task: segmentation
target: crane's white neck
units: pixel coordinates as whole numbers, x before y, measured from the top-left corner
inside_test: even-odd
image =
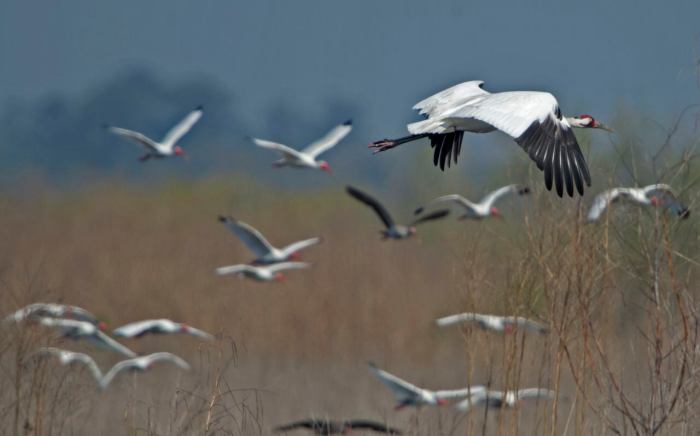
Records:
[[[588,127],[591,122],[591,118],[589,118],[567,117],[566,118],[567,122],[573,127],[582,128]]]

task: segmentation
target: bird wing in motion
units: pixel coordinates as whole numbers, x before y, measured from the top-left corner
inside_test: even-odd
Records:
[[[458,314],[442,317],[436,320],[435,322],[438,327],[444,327],[466,322],[472,322],[477,321],[478,314],[472,313],[461,313],[463,314]]]
[[[579,194],[583,195],[585,185],[590,186],[591,182],[589,170],[571,127],[566,119],[561,114],[557,101],[554,96],[545,92],[516,91],[490,94],[472,99],[460,107],[443,115],[444,121],[458,125],[461,120],[474,119],[486,123],[511,136],[527,152],[530,157],[545,174],[545,185],[549,191],[554,183],[558,195],[562,197],[565,187],[568,195],[573,196],[575,186]]]
[[[596,196],[590,209],[587,216],[587,220],[590,222],[596,221],[600,218],[602,214],[610,204],[616,201],[623,196],[629,195],[629,189],[625,188],[614,188],[601,193]]]
[[[357,429],[363,429],[370,430],[375,432],[387,434],[392,435],[401,435],[402,433],[400,430],[390,427],[378,422],[367,420],[352,420],[348,421],[345,421],[344,426],[352,430]]]
[[[486,392],[486,387],[481,385],[477,385],[462,389],[448,390],[440,390],[434,392],[436,398],[441,399],[447,400],[451,399],[467,397],[482,392]]]
[[[529,188],[520,187],[514,183],[510,185],[504,186],[488,194],[483,198],[481,199],[480,203],[485,205],[486,207],[491,208],[496,201],[500,200],[504,196],[512,193],[525,194],[529,192]]]
[[[268,254],[275,249],[265,238],[259,231],[246,223],[230,217],[219,216],[219,221],[221,222],[235,235],[259,258],[260,258]]]
[[[422,389],[402,379],[376,367],[373,363],[369,363],[369,368],[376,377],[391,390],[399,401],[416,397],[421,395]]]
[[[350,120],[335,127],[323,137],[312,143],[304,149],[303,148],[302,153],[307,154],[314,158],[338,144],[343,138],[349,134],[352,129],[352,121]]]
[[[451,194],[447,195],[441,196],[430,201],[423,206],[417,208],[413,213],[417,215],[423,212],[425,208],[431,205],[442,202],[453,202],[468,210],[468,211],[472,211],[474,205],[470,201],[458,194]]]
[[[158,152],[158,145],[152,140],[146,136],[141,133],[134,131],[117,127],[111,127],[111,126],[107,128],[109,131],[118,135],[139,143],[149,150]]]
[[[549,331],[548,327],[543,324],[533,320],[526,318],[518,316],[519,317],[504,317],[503,321],[505,325],[510,325],[518,329],[524,329],[524,330],[536,333],[545,334]]]
[[[303,249],[321,242],[321,238],[317,237],[304,240],[293,243],[285,247],[281,250],[283,255],[287,257]]]
[[[215,270],[218,275],[223,275],[240,273],[251,272],[255,271],[258,268],[245,264],[239,264],[235,265],[220,267]]]
[[[289,158],[293,160],[301,159],[301,154],[296,150],[286,145],[266,140],[256,138],[252,138],[252,140],[256,145],[260,147],[269,149],[274,150],[282,154],[285,158]]]
[[[182,369],[188,370],[190,367],[188,363],[179,357],[171,353],[165,352],[159,352],[148,355],[121,361],[114,365],[105,375],[102,379],[100,384],[103,389],[108,386],[115,376],[124,371],[133,370],[143,371],[151,367],[154,363],[163,361],[166,362],[170,362]]]
[[[125,346],[110,337],[104,333],[100,331],[96,331],[95,334],[87,337],[88,340],[96,345],[113,351],[128,357],[132,358],[137,356],[137,354]]]
[[[346,189],[349,195],[370,207],[374,210],[384,224],[387,229],[394,227],[394,222],[391,216],[384,206],[380,203],[376,199],[361,191],[351,186],[347,186]]]
[[[155,332],[169,332],[170,329],[175,330],[174,325],[175,323],[166,319],[151,319],[149,320],[144,320],[130,323],[116,328],[112,333],[114,336],[131,338],[135,337],[139,337],[148,333]]]
[[[455,407],[458,411],[465,412],[469,411],[472,407],[476,407],[485,404],[487,404],[492,401],[502,401],[503,394],[501,392],[489,391],[485,389],[483,390],[477,391],[470,395],[464,400],[458,403]]]
[[[203,113],[202,107],[200,106],[187,115],[166,134],[162,141],[162,144],[169,149],[172,149],[176,144],[200,119]]]
[[[551,390],[542,388],[524,388],[526,389],[521,389],[516,392],[515,395],[517,401],[531,399],[537,399],[541,398],[550,400],[555,398],[555,392]]]
[[[458,84],[435,94],[417,103],[413,107],[414,110],[419,110],[421,114],[431,117],[435,116],[442,108],[453,108],[474,98],[479,96],[488,95],[489,93],[481,88],[484,82],[478,81],[470,81]]]
[[[90,371],[93,377],[99,382],[102,377],[102,373],[95,361],[89,355],[82,353],[78,353],[52,347],[46,347],[41,349],[36,353],[41,356],[51,355],[59,358],[62,365],[69,365],[78,362],[85,365]]]
[[[309,267],[310,265],[309,263],[301,262],[279,262],[281,263],[274,264],[266,267],[271,273],[275,273],[281,271],[293,269],[304,269]]]
[[[418,225],[427,222],[435,220],[441,219],[449,215],[449,209],[441,209],[443,210],[438,210],[425,215],[419,217],[410,224],[412,226]]]

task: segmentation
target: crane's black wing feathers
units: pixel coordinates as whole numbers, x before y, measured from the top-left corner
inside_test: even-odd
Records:
[[[413,226],[426,222],[443,218],[450,214],[450,209],[441,209],[422,216],[418,218],[410,224]]]
[[[590,174],[584,157],[572,129],[551,117],[547,117],[543,122],[537,121],[531,124],[521,136],[514,139],[528,154],[540,170],[545,172],[545,183],[548,190],[552,189],[553,184],[556,188],[557,194],[561,197],[566,186],[567,195],[574,197],[574,186],[581,196],[584,192],[584,185],[591,186]]]
[[[457,131],[443,134],[430,134],[429,137],[431,144],[431,146],[434,150],[433,162],[435,166],[439,166],[441,170],[445,170],[445,163],[450,168],[451,161],[450,157],[452,157],[453,162],[457,164],[459,154],[460,154],[464,131]]]
[[[365,193],[351,186],[347,186],[346,189],[349,195],[369,206],[374,209],[377,214],[385,225],[387,229],[394,226],[394,222],[391,216],[381,203],[379,201]]]
[[[400,430],[392,428],[377,422],[365,420],[353,420],[345,422],[345,426],[351,429],[366,429],[381,433],[393,435],[400,435],[402,434]]]

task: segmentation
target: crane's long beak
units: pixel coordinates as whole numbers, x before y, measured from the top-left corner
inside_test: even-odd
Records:
[[[599,128],[607,131],[613,133],[614,131],[613,129],[606,125],[598,122],[595,127],[595,128]]]

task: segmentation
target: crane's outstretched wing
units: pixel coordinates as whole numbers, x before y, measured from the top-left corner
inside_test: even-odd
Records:
[[[417,103],[413,107],[414,110],[419,110],[419,113],[431,117],[436,116],[446,108],[453,108],[474,98],[479,96],[488,95],[489,93],[481,88],[485,82],[476,80],[461,83],[446,89],[431,96]]]
[[[371,372],[384,384],[388,387],[399,400],[411,398],[419,396],[422,390],[418,387],[396,376],[378,368],[371,362],[368,365]]]
[[[352,120],[349,120],[335,127],[323,137],[312,143],[308,146],[301,152],[309,155],[314,158],[338,144],[343,138],[349,134],[352,129]]]
[[[542,388],[527,388],[518,390],[515,394],[517,400],[539,399],[541,398],[550,400],[555,398],[555,392],[551,390]]]
[[[344,426],[352,430],[357,429],[364,429],[374,431],[374,432],[392,435],[400,435],[403,433],[399,430],[374,421],[366,420],[351,420],[345,422]]]
[[[486,387],[481,385],[475,385],[467,388],[451,390],[440,390],[434,392],[436,398],[446,400],[465,397],[486,391]]]
[[[294,159],[298,159],[301,157],[300,153],[296,150],[286,145],[266,140],[255,138],[251,138],[254,143],[258,146],[264,148],[270,149],[276,151],[280,153],[284,156],[288,158]]]
[[[186,116],[167,133],[163,139],[162,144],[171,150],[183,136],[191,130],[195,123],[197,123],[202,116],[203,112],[202,106],[198,106]]]
[[[281,250],[285,257],[290,255],[308,247],[317,244],[322,241],[321,240],[320,236],[292,243]]]
[[[427,222],[436,220],[441,219],[449,215],[450,212],[449,209],[441,209],[443,210],[438,210],[422,216],[413,221],[410,225],[413,226],[421,224]]]
[[[139,143],[149,150],[154,151],[158,151],[157,144],[152,140],[146,136],[141,133],[134,131],[117,127],[107,126],[108,130],[113,133],[131,140]]]
[[[512,184],[500,188],[486,195],[479,203],[484,204],[489,208],[491,208],[495,202],[499,201],[503,196],[516,193],[519,195],[524,195],[529,193],[530,191],[528,187],[522,187],[516,184]]]
[[[516,317],[504,317],[504,324],[512,326],[514,328],[541,334],[545,334],[549,332],[548,327],[543,324],[533,320],[528,319],[523,317],[518,316]]]
[[[568,196],[573,196],[575,187],[579,194],[583,195],[585,185],[590,186],[591,182],[589,170],[571,127],[566,118],[562,117],[557,101],[554,96],[545,92],[515,91],[487,95],[475,98],[450,112],[443,114],[443,121],[458,123],[471,118],[484,122],[511,136],[528,154],[545,176],[545,185],[549,191],[554,185],[559,196],[563,195],[565,186]]]
[[[102,377],[102,373],[95,361],[89,355],[51,347],[46,347],[40,349],[37,353],[38,355],[43,356],[50,355],[58,357],[61,364],[64,365],[69,365],[77,362],[85,365],[89,370],[94,378],[99,382]]]
[[[114,365],[105,375],[101,380],[100,385],[102,389],[106,388],[111,382],[115,376],[124,371],[134,370],[139,371],[143,371],[151,368],[154,363],[163,361],[172,363],[182,369],[188,370],[190,367],[188,363],[179,357],[171,353],[165,352],[159,352],[148,355],[121,361]]]
[[[624,196],[629,195],[629,190],[626,188],[615,188],[602,192],[595,197],[592,205],[588,213],[587,218],[587,222],[593,222],[598,220],[609,205]]]
[[[256,269],[253,267],[249,266],[251,265],[241,264],[234,265],[221,267],[216,269],[216,273],[219,275],[223,275],[241,273],[250,272]]]
[[[308,420],[304,420],[292,422],[284,425],[279,426],[274,428],[273,432],[286,432],[292,430],[299,429],[303,428],[313,430],[321,427],[325,422],[310,419]]]
[[[386,209],[379,201],[367,194],[351,186],[347,186],[346,190],[351,196],[370,207],[374,210],[384,224],[387,229],[394,227],[394,220]]]
[[[435,322],[438,327],[444,327],[462,323],[467,322],[474,322],[478,320],[478,314],[474,313],[463,313],[459,314],[451,315],[439,318]]]
[[[425,209],[427,207],[434,204],[442,202],[453,202],[463,207],[468,210],[473,210],[473,205],[470,201],[458,194],[450,194],[448,195],[440,196],[430,201],[423,206],[418,207],[414,212],[415,215],[422,213]]]
[[[136,357],[137,354],[125,346],[121,344],[104,333],[100,331],[96,331],[94,335],[86,337],[88,340],[96,345],[101,347],[106,348],[115,352],[131,358]]]
[[[259,231],[246,223],[235,219],[232,217],[219,216],[219,221],[222,223],[235,235],[259,258],[269,254],[274,248]]]
[[[293,269],[304,269],[309,267],[310,265],[309,263],[301,262],[280,262],[266,267],[270,272],[275,273],[281,271]]]

